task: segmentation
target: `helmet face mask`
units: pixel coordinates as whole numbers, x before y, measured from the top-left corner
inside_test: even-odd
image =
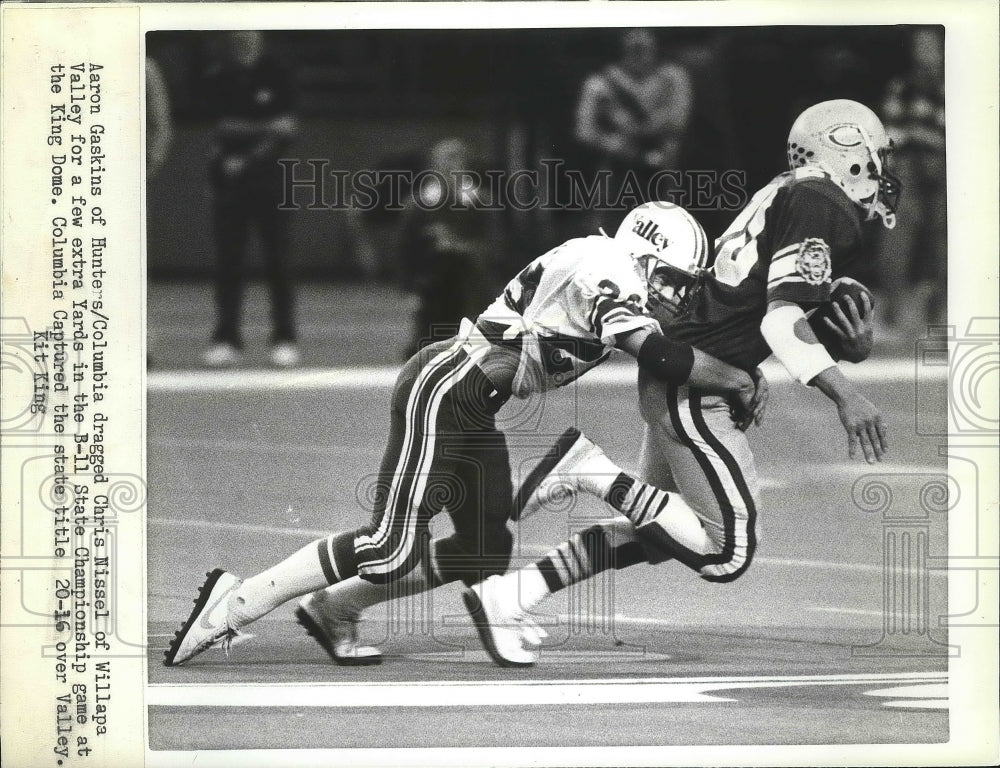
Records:
[[[679,316],[685,313],[693,300],[701,283],[700,274],[692,274],[663,261],[654,254],[645,254],[636,259],[647,285],[647,298],[650,305],[663,310],[672,316]]]
[[[698,222],[684,209],[669,202],[656,201],[641,205],[627,215],[613,238],[627,249],[634,261],[637,273],[646,284],[648,304],[674,316],[683,313],[690,304],[696,293],[700,275],[708,264],[709,250],[707,237]]]
[[[893,145],[875,112],[857,102],[846,100],[834,100],[813,105],[800,114],[790,130],[787,147],[790,169],[808,166],[817,167],[826,172],[854,202],[865,210],[868,219],[880,218],[888,229],[895,225],[895,210],[901,190],[899,180],[888,172],[887,164]]]
[[[888,147],[878,151],[879,164],[877,166],[873,161],[869,163],[869,172],[874,174],[878,182],[878,189],[874,202],[875,214],[881,217],[886,226],[891,229],[895,224],[895,213],[902,190],[902,185],[898,178],[889,172],[888,165],[893,149],[893,144],[890,138]]]

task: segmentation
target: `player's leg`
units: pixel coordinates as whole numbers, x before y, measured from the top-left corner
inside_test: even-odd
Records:
[[[508,448],[504,434],[495,428],[493,409],[478,413],[466,408],[453,415],[452,422],[461,424],[462,430],[439,436],[442,452],[457,459],[447,484],[441,485],[433,501],[448,510],[456,530],[452,535],[432,541],[420,568],[414,569],[403,583],[390,590],[354,578],[324,590],[329,599],[324,614],[329,619],[339,617],[345,634],[344,618],[353,616],[355,621],[362,611],[384,601],[413,595],[421,591],[458,580],[470,586],[492,575],[505,572],[509,565],[513,539],[507,527],[512,489]],[[512,665],[531,664],[535,655],[521,650],[516,633],[527,631],[527,627],[497,628],[482,627],[487,648],[504,647]],[[350,645],[344,642],[341,653],[332,655],[337,663],[376,663],[377,650],[360,646],[348,656]],[[530,627],[536,646],[538,630]],[[350,661],[361,653],[366,661]],[[478,398],[472,397],[462,402],[476,402]]]
[[[712,581],[727,581],[738,577],[749,565],[756,542],[755,529],[758,492],[753,457],[744,433],[735,428],[724,399],[688,395],[686,388],[668,387],[640,378],[640,404],[646,423],[641,467],[646,483],[618,469],[590,443],[584,450],[572,445],[563,452],[574,466],[561,468],[578,474],[563,474],[564,487],[571,492],[581,490],[598,495],[630,520],[652,563],[674,557]],[[605,548],[603,532],[589,531],[576,542],[565,543],[537,563],[551,588],[562,588],[595,574],[595,562],[610,568],[610,557],[596,555]],[[616,568],[640,560],[634,547],[615,557]],[[628,540],[628,525],[617,527],[614,548],[621,548]],[[679,489],[680,493],[665,491],[660,484]],[[586,559],[574,555],[584,551]],[[573,455],[583,456],[573,463]]]
[[[633,475],[626,472],[608,458],[600,448],[575,428],[570,428],[561,437],[556,445],[522,483],[515,497],[512,515],[517,520],[576,493],[588,493],[604,501],[638,527],[647,523],[673,506],[685,511],[687,507],[680,495],[641,481]]]
[[[648,423],[644,426],[640,450],[639,478],[644,482],[670,492],[679,492],[678,486],[668,460],[672,447],[662,429],[651,429]]]
[[[365,665],[381,663],[381,654],[375,647],[360,645],[358,629],[363,609],[390,599],[395,592],[408,587],[407,582],[420,574],[415,570],[394,584],[373,583],[355,575],[339,580],[334,579],[332,585],[327,581],[302,599],[296,608],[296,619],[338,665]],[[386,502],[404,446],[406,431],[405,410],[399,407],[395,397],[391,417],[390,436],[373,492],[372,524],[376,525],[385,513]],[[330,557],[329,562],[336,563],[335,557]]]
[[[389,436],[382,460],[371,520],[366,526],[333,534],[310,543],[286,559],[257,575],[245,580],[236,593],[230,620],[237,628],[250,623],[291,599],[358,575],[359,565],[355,541],[360,535],[373,533],[383,523],[392,525],[394,516],[405,516],[408,511],[404,506],[408,496],[390,501],[390,491],[399,484],[412,483],[414,478],[407,462],[407,452],[413,449],[412,423],[420,417],[418,409],[407,412],[409,396],[415,394],[420,386],[422,370],[411,361],[401,372],[393,398]]]
[[[214,289],[217,315],[213,339],[214,343],[229,345],[236,349],[241,348],[240,315],[244,283],[243,267],[248,237],[248,224],[246,212],[241,205],[244,201],[233,190],[219,189],[213,202],[213,232],[216,261]]]
[[[660,548],[648,551],[644,548],[633,524],[628,519],[616,518],[601,521],[577,533],[533,563],[520,570],[518,576],[519,596],[518,600],[521,610],[530,611],[550,595],[612,568],[618,570],[642,563],[660,563],[672,557]],[[640,477],[643,482],[671,492],[677,492],[677,487],[668,460],[672,449],[662,429],[652,429],[648,426],[644,429],[640,457]],[[688,514],[692,525],[698,524],[694,511],[681,506],[674,514]]]
[[[509,566],[514,540],[508,528],[511,510],[512,488],[508,447],[505,436],[495,426],[495,411],[458,414],[466,424],[466,429],[449,442],[448,448],[463,457],[456,468],[462,493],[447,502],[455,530],[454,534],[433,542],[430,574],[437,584],[460,580],[468,587],[463,592],[463,599],[485,648],[499,664],[506,666],[530,666],[536,661],[537,653],[524,647],[524,639],[531,645],[539,645],[543,633],[534,625],[517,620],[509,622],[496,621],[494,595],[483,588],[491,576],[504,573]]]
[[[407,575],[418,558],[417,543],[425,537],[429,511],[423,503],[431,478],[447,476],[448,458],[441,456],[435,439],[438,429],[451,430],[455,426],[438,423],[442,404],[473,366],[459,344],[442,343],[407,363],[400,375],[394,394],[390,435],[382,466],[382,476],[392,478],[386,487],[379,491],[371,524],[356,530],[346,531],[312,542],[276,565],[244,581],[221,571],[211,573],[192,613],[166,653],[166,664],[181,664],[212,645],[233,637],[241,629],[286,601],[359,574],[375,583],[388,583]]]
[[[266,276],[270,293],[272,328],[272,344],[293,344],[296,339],[294,319],[294,291],[290,253],[291,234],[289,212],[280,210],[278,206],[280,199],[275,200],[273,195],[261,196],[268,204],[264,205],[258,215],[258,227],[264,249]]]
[[[725,582],[736,579],[749,567],[756,544],[756,513],[759,496],[753,458],[744,433],[734,427],[727,404],[720,398],[707,398],[674,389],[643,393],[642,382],[640,392],[644,416],[649,419],[644,436],[642,465],[644,477],[674,486],[674,477],[681,493],[669,493],[620,471],[601,497],[629,520],[604,521],[570,538],[533,564],[512,573],[490,579],[497,607],[495,622],[513,621],[554,593],[610,568],[620,569],[643,562],[656,563],[674,557],[697,572],[708,581]],[[605,474],[615,470],[594,459],[592,450],[582,451],[583,458],[571,468],[576,471],[598,470]],[[594,493],[589,484],[575,483],[572,490]],[[646,510],[648,505],[658,510],[650,519]],[[638,527],[632,522],[632,516],[645,521]],[[573,455],[571,445],[564,454]]]
[[[355,576],[309,594],[302,599],[296,609],[296,619],[338,665],[351,666],[381,664],[382,653],[377,647],[360,643],[360,628],[364,612],[375,605],[397,599],[407,599],[432,587],[422,568],[416,568],[408,574],[389,584],[375,584]]]
[[[644,545],[651,551],[661,550],[697,571],[708,581],[730,581],[738,577],[749,567],[756,545],[756,527],[759,491],[754,460],[745,433],[735,427],[727,401],[720,397],[691,393],[684,387],[663,387],[657,383],[640,380],[640,400],[647,423],[644,464],[655,464],[654,453],[667,463],[688,510],[681,505],[672,505],[639,531]]]
[[[505,435],[494,427],[491,416],[489,423],[478,423],[475,428],[451,441],[449,448],[461,456],[456,468],[459,494],[446,504],[455,529],[452,535],[433,541],[431,567],[433,579],[442,584],[459,580],[469,586],[495,574],[504,573],[509,567],[513,544],[513,538],[508,526],[512,488],[508,447]]]
[[[448,420],[453,423],[461,423],[462,430],[437,435],[442,453],[455,460],[454,468],[425,501],[437,510],[444,508],[450,513],[455,529],[453,535],[429,542],[421,559],[421,566],[413,569],[403,580],[389,585],[375,584],[357,577],[337,583],[308,597],[300,603],[300,621],[317,637],[337,664],[379,663],[380,655],[378,649],[359,645],[357,626],[364,611],[380,603],[395,599],[405,599],[437,586],[459,580],[470,586],[493,573],[504,573],[509,564],[513,540],[507,528],[511,487],[508,451],[505,436],[494,427],[492,413],[475,420],[467,414],[452,413]],[[322,630],[318,632],[313,624],[321,624]]]

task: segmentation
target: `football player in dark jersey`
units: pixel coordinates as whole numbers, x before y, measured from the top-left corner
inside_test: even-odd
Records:
[[[684,315],[656,314],[665,333],[751,372],[772,352],[798,382],[821,390],[835,405],[848,438],[848,453],[854,458],[859,448],[869,463],[881,460],[887,449],[886,429],[877,408],[848,381],[810,324],[806,313],[829,302],[836,286],[850,280],[867,258],[863,228],[879,221],[891,229],[899,186],[886,167],[891,144],[878,117],[861,103],[839,100],[817,104],[802,112],[790,130],[787,147],[790,168],[759,191],[716,243],[716,259]],[[675,558],[709,581],[729,582],[747,570],[755,552],[759,491],[753,456],[742,424],[735,423],[724,400],[688,386],[658,383],[640,371],[639,398],[645,426],[641,474],[645,482],[619,471],[601,498],[625,517],[589,527],[522,570],[491,578],[471,589],[492,625],[503,626],[525,621],[527,612],[551,594],[606,569]],[[594,491],[590,474],[609,471],[604,452],[578,431],[571,429],[522,486],[514,502],[524,516],[569,494]],[[866,359],[872,348],[871,305],[865,291],[859,291],[861,310],[854,305],[826,314],[834,353],[855,362]],[[680,490],[647,522],[635,525],[639,509],[660,509],[663,490]]]

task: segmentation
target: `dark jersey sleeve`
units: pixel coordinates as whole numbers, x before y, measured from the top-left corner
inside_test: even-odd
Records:
[[[771,240],[767,245],[770,256],[767,272],[767,301],[785,300],[809,307],[830,299],[833,276],[842,272],[842,264],[853,261],[861,245],[860,216],[854,205],[832,181],[825,179],[804,181],[790,186],[772,209]]]

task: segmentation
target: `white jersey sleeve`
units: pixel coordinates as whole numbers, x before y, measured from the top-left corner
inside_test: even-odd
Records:
[[[479,319],[504,326],[504,337],[521,344],[521,364],[514,386],[514,394],[522,397],[569,383],[608,358],[618,335],[644,328],[660,330],[657,322],[647,313],[645,285],[634,269],[631,257],[612,239],[594,236],[568,241],[535,260],[510,282],[503,293]]]
[[[646,302],[646,289],[632,265],[630,257],[621,255],[615,248],[595,248],[584,256],[567,291],[571,303],[584,315],[586,328],[605,345],[614,345],[616,336],[647,327],[657,327],[647,311]]]

